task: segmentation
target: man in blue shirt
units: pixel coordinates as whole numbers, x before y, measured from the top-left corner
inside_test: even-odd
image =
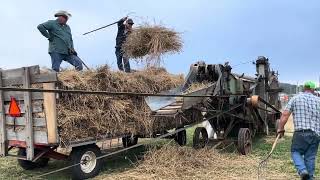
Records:
[[[309,81],[305,83],[304,88],[304,92],[292,98],[287,105],[284,110],[282,114],[277,132],[283,136],[284,132],[284,127],[289,118],[291,114],[293,115],[294,131],[292,140],[291,153],[292,159],[297,170],[302,180],[311,180],[314,178],[315,166],[315,161],[318,149],[320,132],[320,98],[314,95],[314,91],[316,87],[314,82]]]
[[[73,65],[80,72],[83,68],[81,59],[78,57],[76,52],[74,48],[71,31],[70,27],[66,24],[68,20],[71,16],[71,14],[65,11],[60,11],[55,14],[56,20],[50,20],[46,22],[41,24],[37,27],[41,34],[47,38],[49,42],[49,53],[51,57],[52,65],[52,69],[57,72],[59,72],[60,66],[63,60]]]

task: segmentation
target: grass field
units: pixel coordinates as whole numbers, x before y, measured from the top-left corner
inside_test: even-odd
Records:
[[[221,171],[231,171],[227,174],[233,173],[233,179],[257,179],[256,172],[257,174],[257,166],[259,162],[270,150],[275,136],[270,136],[268,137],[264,137],[256,138],[255,140],[252,154],[246,157],[242,158],[240,164],[230,164],[230,168],[226,170],[221,166]],[[142,158],[146,151],[146,147],[142,147],[134,149],[125,153],[114,156],[105,160],[103,169],[99,176],[94,179],[121,179],[126,176],[126,173],[133,171],[140,166],[136,166],[137,162],[144,164]],[[265,172],[265,179],[274,179],[272,177],[278,177],[275,179],[299,179],[295,172],[290,156],[290,151],[291,137],[289,133],[285,138],[280,140],[278,145],[272,156]],[[59,161],[50,161],[49,166],[43,169],[39,169],[34,171],[26,171],[21,169],[14,158],[2,158],[0,161],[0,179],[16,179],[31,178],[37,175],[57,169],[68,165],[68,163]],[[70,179],[70,174],[68,170],[54,174],[47,177],[44,179]],[[240,157],[234,152],[236,148],[232,147],[220,153],[222,157],[235,158]],[[192,146],[192,137],[193,133],[192,129],[188,131],[188,146]],[[242,166],[248,168],[248,174],[242,172],[241,170]],[[320,162],[318,158],[316,172],[319,173],[320,167]],[[211,179],[222,179],[220,178],[216,178],[213,172]],[[159,143],[162,144],[168,143],[168,139]],[[188,179],[190,178],[181,177],[181,179]],[[219,163],[215,167],[219,169]],[[119,178],[118,174],[124,174]],[[278,176],[273,176],[280,173],[282,174]],[[212,169],[205,169],[205,171],[209,171]],[[129,179],[135,179],[134,177]]]

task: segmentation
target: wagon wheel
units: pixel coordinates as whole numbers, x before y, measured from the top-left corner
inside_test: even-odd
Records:
[[[181,146],[182,146],[186,145],[187,139],[186,130],[184,130],[179,132],[175,135],[174,140]]]
[[[70,155],[72,164],[80,164],[73,167],[72,168],[72,179],[85,179],[92,178],[98,175],[102,166],[102,160],[100,159],[96,159],[101,156],[101,152],[99,147],[95,145],[87,145],[89,146],[85,146],[74,148],[72,151]]]
[[[238,149],[239,153],[243,155],[247,155],[251,152],[252,148],[252,139],[251,135],[250,130],[249,128],[240,128],[238,135],[238,141],[237,146],[238,144]]]
[[[205,128],[203,127],[197,127],[195,130],[193,137],[193,148],[198,149],[204,148],[208,142],[208,134]]]

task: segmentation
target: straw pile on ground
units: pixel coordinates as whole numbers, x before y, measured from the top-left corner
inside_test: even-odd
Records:
[[[150,111],[142,97],[130,97],[124,96],[113,97],[102,95],[90,95],[60,94],[57,104],[58,114],[58,121],[60,128],[60,135],[63,141],[77,140],[81,138],[96,137],[100,137],[109,134],[116,135],[126,133],[140,133],[149,134],[161,125],[155,123],[155,119],[150,117]],[[60,83],[58,88],[65,89],[76,89],[97,91],[151,93],[158,93],[175,87],[181,84],[183,80],[182,76],[169,74],[163,69],[149,69],[129,74],[121,72],[113,72],[107,67],[101,67],[96,70],[90,71],[78,72],[71,70],[67,70],[60,73],[58,77]]]
[[[146,154],[143,160],[139,161],[134,168],[128,170],[120,173],[108,174],[96,179],[140,179],[215,179],[220,180],[224,179],[249,180],[253,180],[257,179],[257,169],[260,159],[255,156],[240,156],[235,153],[222,153],[212,149],[207,149],[195,150],[189,147],[180,147],[167,145],[159,149],[155,149]],[[270,172],[262,177],[269,179],[275,179],[279,180],[290,179],[296,178],[292,174],[291,176],[283,172],[283,170],[278,167],[272,166],[272,164],[280,163],[272,159],[266,172]]]
[[[153,26],[146,24],[147,25],[142,25],[134,29],[133,30],[122,47],[127,57],[134,59],[138,61],[147,61],[148,64],[153,63],[159,61],[161,56],[167,53],[176,53],[180,52],[182,48],[182,44],[183,44],[181,39],[180,34],[171,29],[169,29],[160,25],[153,25]]]

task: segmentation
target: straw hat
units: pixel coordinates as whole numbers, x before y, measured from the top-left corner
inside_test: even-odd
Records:
[[[68,18],[72,17],[72,15],[66,11],[62,10],[61,10],[54,14],[55,17],[62,16],[66,16]]]

